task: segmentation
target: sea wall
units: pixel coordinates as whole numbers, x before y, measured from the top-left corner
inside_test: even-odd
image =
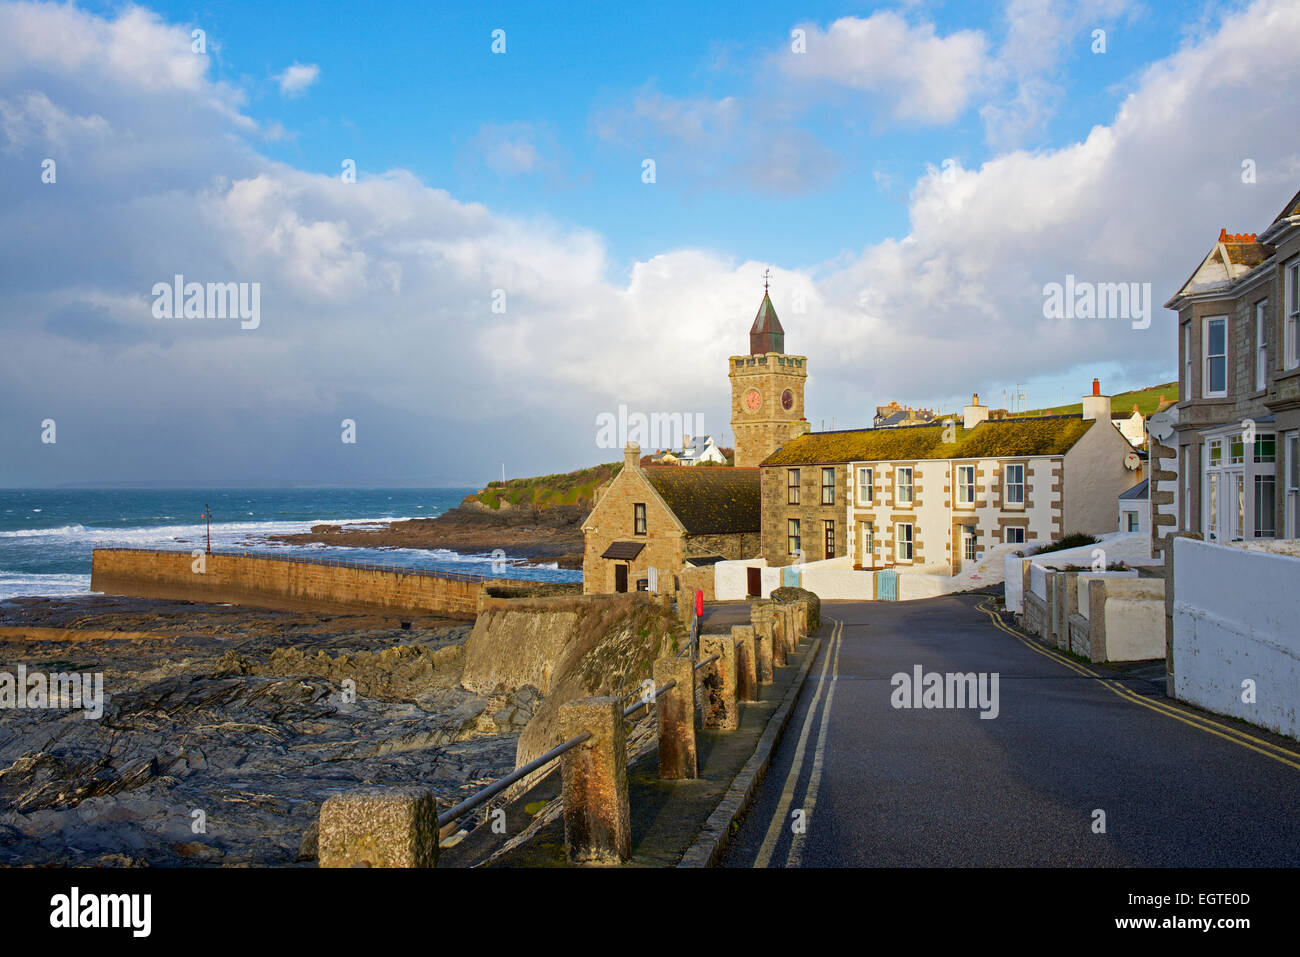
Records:
[[[187,552],[116,549],[96,549],[93,554],[91,591],[129,596],[215,602],[297,610],[378,611],[474,619],[485,583],[467,576],[461,578],[359,565],[333,565],[249,555],[207,554],[200,560]]]
[[[557,718],[559,707],[567,700],[595,695],[625,695],[636,690],[642,680],[650,677],[655,659],[680,651],[687,639],[686,631],[663,597],[637,593],[611,595],[509,599],[483,598],[474,630],[466,643],[462,687],[480,694],[508,694],[526,686],[536,687],[544,698],[518,740],[515,765],[523,765],[563,740]]]

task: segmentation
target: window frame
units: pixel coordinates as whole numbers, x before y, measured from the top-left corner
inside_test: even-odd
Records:
[[[955,485],[958,492],[956,503],[956,507],[974,507],[976,503],[976,466],[972,464],[956,466],[956,476]],[[964,481],[962,477],[964,472],[969,472],[969,482]],[[963,498],[963,493],[969,492],[968,497]]]
[[[1027,539],[1025,526],[1015,525],[1004,526],[1003,539],[1005,544],[1024,544]],[[1014,541],[1011,540],[1010,536],[1014,531],[1019,537]]]
[[[1300,255],[1287,262],[1283,267],[1285,280],[1284,307],[1284,368],[1289,371],[1300,367]]]
[[[835,471],[834,467],[822,467],[821,472],[821,505],[835,505]]]
[[[894,469],[894,503],[896,507],[913,507],[915,500],[915,483],[914,466],[899,466]],[[904,485],[901,480],[904,472],[907,476],[906,488],[908,493],[905,500],[902,495]]]
[[[1267,316],[1268,298],[1257,301],[1255,307],[1255,392],[1262,392],[1267,390],[1268,382],[1268,360],[1269,342]]]
[[[1024,462],[1008,462],[1003,465],[1003,507],[1019,510],[1025,510],[1027,502],[1027,468]],[[1017,482],[1011,482],[1011,471],[1014,469],[1018,470],[1020,478]],[[1014,487],[1019,489],[1019,500],[1012,498],[1011,491]]]
[[[800,505],[800,488],[801,476],[800,469],[796,468],[787,469],[787,505]]]
[[[874,468],[870,466],[859,466],[857,470],[856,503],[860,506],[869,506],[874,504]],[[862,495],[864,487],[866,491],[865,500]],[[864,472],[866,477],[865,485],[863,479]]]
[[[894,524],[895,554],[895,564],[910,564],[914,562],[915,546],[914,523],[900,522]],[[903,557],[902,550],[905,544],[907,551],[906,557]],[[902,533],[903,529],[908,531],[905,539]]]
[[[1227,398],[1229,387],[1229,358],[1231,348],[1229,323],[1226,315],[1202,317],[1202,367],[1201,398]],[[1210,337],[1211,329],[1214,324],[1221,324],[1223,329],[1223,341],[1222,352],[1210,353]],[[1223,387],[1218,390],[1211,389],[1212,376],[1210,364],[1216,360],[1222,362],[1222,371]]]
[[[787,518],[787,555],[802,556],[800,519],[796,518]]]
[[[634,503],[633,534],[643,536],[647,534],[647,524],[646,503]]]

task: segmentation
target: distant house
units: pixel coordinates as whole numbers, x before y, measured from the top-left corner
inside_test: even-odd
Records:
[[[1114,529],[1117,497],[1135,483],[1140,457],[1114,427],[1096,427],[1096,420],[1110,422],[1109,396],[1085,395],[1082,416],[1045,416],[987,420],[988,408],[972,403],[960,428],[938,424],[895,428],[813,433],[792,440],[762,463],[763,526],[762,555],[771,566],[850,556],[859,567],[927,566],[950,576],[997,544],[1055,540],[1067,532],[1103,533]]]
[[[873,422],[873,428],[891,428],[932,423],[937,417],[933,411],[920,409],[913,410],[908,406],[903,406],[892,400],[888,405],[877,407]]]
[[[594,507],[583,524],[584,539],[583,590],[588,595],[640,590],[677,591],[683,568],[690,563],[757,556],[760,543],[760,474],[757,468],[714,467],[710,468],[641,467],[639,447],[632,443],[625,450],[625,467],[598,491]]]
[[[670,448],[659,452],[650,459],[653,465],[675,465],[679,464],[679,458]]]
[[[1124,413],[1112,414],[1111,419],[1112,425],[1136,448],[1144,447],[1147,440],[1145,419],[1135,403],[1131,413]]]
[[[1150,533],[1150,523],[1149,480],[1144,479],[1136,485],[1120,494],[1118,501],[1119,507],[1119,520],[1118,531],[1128,533]]]
[[[691,466],[702,464],[726,465],[727,459],[716,444],[713,437],[709,436],[687,436],[682,451],[676,456],[677,464]]]

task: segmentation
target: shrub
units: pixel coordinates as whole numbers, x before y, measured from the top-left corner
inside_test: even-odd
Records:
[[[1094,536],[1078,532],[1065,534],[1061,539],[1038,550],[1037,554],[1041,554],[1075,548],[1097,543],[1098,539]]]
[[[771,594],[772,599],[779,602],[792,603],[801,600],[808,601],[808,631],[810,635],[820,626],[820,599],[816,594],[803,588],[791,587],[782,587],[774,590]]]

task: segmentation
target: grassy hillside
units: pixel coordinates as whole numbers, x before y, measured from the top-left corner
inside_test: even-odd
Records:
[[[466,497],[464,504],[476,502],[493,509],[500,509],[503,502],[512,507],[541,508],[563,505],[591,506],[594,490],[622,469],[622,463],[609,463],[566,473],[526,478],[512,479],[505,482],[493,481],[477,493]]]
[[[1135,403],[1144,417],[1155,412],[1163,394],[1165,399],[1177,401],[1178,397],[1178,385],[1176,381],[1116,395],[1112,399],[1111,406],[1114,413],[1131,413]],[[1064,414],[1079,416],[1082,412],[1082,402],[1013,414],[1017,416],[1034,416]]]

